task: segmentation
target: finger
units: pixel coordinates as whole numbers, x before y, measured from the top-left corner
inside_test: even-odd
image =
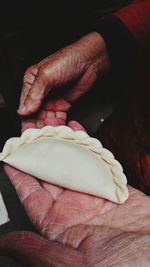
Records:
[[[30,89],[27,94],[23,104],[19,109],[19,111],[18,111],[20,115],[30,115],[38,110],[42,102],[42,101],[50,90],[51,88],[50,84],[48,88],[49,78],[48,76],[47,78],[47,73],[40,69],[37,74],[33,83],[30,88]]]
[[[46,118],[45,116],[44,122],[45,126],[48,125],[53,126],[64,125],[66,124],[65,119],[66,117],[64,113],[65,112],[61,112],[57,113],[53,111],[47,111],[46,114]]]
[[[31,84],[27,82],[24,82],[21,95],[20,100],[20,104],[18,110],[19,112],[20,110],[24,104],[24,102],[31,88]],[[34,77],[33,80],[36,78],[33,76]]]
[[[86,132],[86,131],[82,125],[76,121],[70,121],[69,123],[68,121],[68,126],[71,128],[75,131],[82,131]]]
[[[65,112],[60,111],[56,112],[56,117],[57,119],[61,119],[65,121],[67,116],[66,112]]]
[[[25,173],[19,171],[12,167],[8,165],[5,165],[4,168],[6,173],[9,177],[16,190],[19,197],[30,219],[37,229],[40,231],[45,227],[46,219],[46,217],[49,221],[50,219],[48,215],[52,207],[53,201],[53,199],[49,193],[43,189],[37,179]]]
[[[22,127],[21,131],[23,132],[27,129],[32,128],[38,128],[36,126],[36,122],[28,121],[23,121],[22,123]]]
[[[44,127],[45,125],[43,120],[37,120],[36,124],[36,128],[40,129]]]
[[[48,101],[45,105],[45,109],[48,111],[57,111],[55,112],[60,111],[64,112],[68,111],[71,106],[71,104],[64,99],[63,98],[59,98],[57,99]]]
[[[9,178],[14,186],[22,202],[26,199],[31,195],[31,192],[33,192],[37,190],[41,189],[40,183],[37,180],[37,179],[23,172],[21,172],[13,167],[10,166],[6,164],[4,165],[4,169],[6,173],[9,177]]]
[[[45,120],[50,121],[55,118],[55,119],[59,119],[66,120],[66,112],[60,111],[56,112],[52,111],[48,111],[46,114]]]
[[[34,81],[38,70],[37,65],[32,65],[34,66],[29,67],[26,71],[24,75],[23,84],[23,88],[21,94],[20,101],[20,105],[18,109],[18,110],[19,115],[21,110],[24,106],[24,103],[28,95],[32,85]]]
[[[50,120],[45,119],[47,120],[44,121],[44,126],[49,126],[47,125],[51,126],[55,126],[66,125],[66,121],[64,119],[60,119],[54,118]]]
[[[47,112],[45,110],[41,110],[41,111],[38,116],[38,119],[43,120],[46,118]]]

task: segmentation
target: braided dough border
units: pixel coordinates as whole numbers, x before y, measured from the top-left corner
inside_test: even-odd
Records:
[[[126,196],[128,197],[127,181],[125,174],[123,173],[123,169],[120,163],[116,160],[111,152],[103,147],[99,140],[96,139],[91,137],[86,133],[82,131],[74,131],[70,128],[67,126],[59,126],[55,127],[51,126],[46,126],[40,129],[35,129],[31,128],[26,130],[20,137],[10,138],[6,143],[3,149],[2,153],[0,153],[0,161],[2,161],[9,155],[14,152],[20,147],[35,140],[37,140],[45,138],[56,138],[61,140],[65,140],[70,142],[74,142],[77,144],[82,146],[96,154],[99,157],[107,164],[108,164],[112,173],[114,182],[116,186],[116,194],[119,202],[121,202],[120,195],[121,194],[125,192],[126,192]]]

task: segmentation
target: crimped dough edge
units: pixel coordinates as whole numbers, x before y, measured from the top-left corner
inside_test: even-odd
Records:
[[[100,141],[95,138],[90,137],[88,134],[82,131],[75,131],[67,126],[55,126],[57,127],[49,126],[45,126],[44,128],[38,129],[31,128],[24,131],[20,137],[15,137],[8,139],[4,146],[2,153],[0,153],[0,161],[4,161],[6,157],[14,152],[20,147],[31,142],[45,138],[53,138],[66,141],[73,142],[84,147],[88,149],[94,153],[99,157],[107,164],[108,164],[112,174],[114,182],[116,186],[116,193],[119,203],[122,203],[128,198],[127,179],[124,173],[123,174],[123,169],[120,163],[116,160],[111,152],[103,147]]]

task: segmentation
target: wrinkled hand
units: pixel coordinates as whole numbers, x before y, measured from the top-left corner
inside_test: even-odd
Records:
[[[71,266],[120,267],[129,267],[136,266],[145,267],[149,266],[150,258],[150,198],[134,188],[129,187],[129,198],[122,206],[103,199],[61,188],[38,180],[9,166],[5,166],[5,171],[10,178],[29,217],[39,232],[43,237],[29,232],[15,233],[6,235],[0,239],[0,249],[6,252],[10,252],[24,262],[37,267],[42,266],[46,267],[55,266]],[[71,122],[70,127],[77,130],[81,129],[79,124],[75,122]]]
[[[51,125],[56,125],[60,124],[60,120],[65,122],[66,113],[73,102],[88,91],[97,79],[97,76],[102,76],[110,69],[110,64],[105,43],[102,37],[98,33],[94,32],[83,37],[76,42],[56,52],[40,62],[40,63],[30,67],[26,72],[24,76],[24,80],[18,112],[21,115],[30,115],[39,110],[47,95],[46,103],[42,107],[41,111],[47,111],[52,118]],[[27,123],[33,122],[39,125],[45,116],[45,112],[41,116],[41,112],[33,121],[29,119]],[[26,127],[26,121],[25,123],[25,129]]]
[[[29,217],[44,238],[29,232],[15,233],[6,235],[0,239],[0,249],[22,260],[22,262],[38,267],[42,266],[46,267],[57,266],[76,266],[115,267],[130,267],[134,266],[141,267],[149,267],[150,257],[150,198],[139,191],[129,187],[130,196],[126,203],[119,205],[110,202],[103,199],[67,190],[45,183],[41,183],[31,176],[16,171],[10,167],[6,167],[6,171],[15,187]]]
[[[29,128],[41,128],[48,125],[52,126],[65,125],[66,125],[66,116],[67,118],[66,111],[69,109],[70,105],[71,104],[67,103],[64,99],[57,99],[56,101],[54,100],[50,100],[45,103],[40,109],[38,113],[37,113],[32,116],[26,117],[28,118],[23,118],[22,123],[22,132]]]

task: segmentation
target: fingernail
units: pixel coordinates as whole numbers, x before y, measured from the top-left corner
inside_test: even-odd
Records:
[[[19,106],[18,110],[19,112],[23,112],[23,113],[27,111],[28,110],[26,106]]]

